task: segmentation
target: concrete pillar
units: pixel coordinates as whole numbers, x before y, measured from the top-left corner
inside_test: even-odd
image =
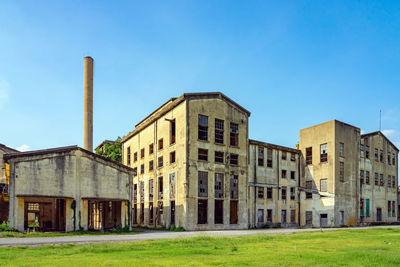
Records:
[[[84,128],[83,137],[83,148],[92,152],[93,150],[93,65],[94,59],[88,56],[84,58],[84,123],[83,130]]]

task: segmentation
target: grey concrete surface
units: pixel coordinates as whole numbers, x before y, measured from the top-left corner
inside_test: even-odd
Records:
[[[179,232],[157,231],[148,231],[130,235],[102,235],[80,236],[70,236],[48,237],[22,238],[0,238],[0,246],[37,246],[46,245],[73,244],[86,244],[95,243],[118,242],[129,242],[150,240],[169,239],[184,238],[200,236],[223,237],[233,237],[249,235],[270,234],[288,234],[305,232],[332,231],[343,229],[348,229],[353,230],[360,229],[383,228],[400,228],[400,225],[393,225],[391,226],[356,227],[348,228],[326,228],[320,229],[316,228],[308,229],[295,229],[291,228],[271,229],[243,230],[204,231],[191,231]]]

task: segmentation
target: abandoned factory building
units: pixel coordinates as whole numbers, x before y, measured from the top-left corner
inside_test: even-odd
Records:
[[[28,226],[36,223],[40,231],[47,231],[100,230],[106,230],[112,228],[129,226],[130,202],[132,185],[131,180],[133,173],[132,169],[121,164],[109,160],[76,146],[71,146],[44,150],[5,154],[4,159],[9,165],[9,195],[10,199],[9,216],[9,225],[20,231],[26,230]]]
[[[359,128],[334,120],[300,130],[299,142],[295,149],[248,139],[248,123],[250,112],[221,93],[212,93],[189,93],[171,99],[139,123],[132,132],[122,139],[123,164],[134,168],[132,216],[133,224],[153,227],[174,225],[190,230],[217,229],[241,229],[251,227],[262,227],[266,224],[286,226],[327,227],[347,225],[351,226],[372,223],[391,223],[398,220],[397,204],[398,192],[398,149],[380,131],[361,135]]]

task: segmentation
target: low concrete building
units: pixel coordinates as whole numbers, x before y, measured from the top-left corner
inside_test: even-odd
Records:
[[[253,140],[249,140],[249,146],[250,156],[248,185],[249,187],[249,197],[248,201],[249,213],[249,227],[259,227],[279,225],[284,227],[299,226],[299,192],[301,155],[299,150],[282,146],[267,143]]]
[[[10,183],[9,187],[10,197],[9,224],[18,230],[23,231],[34,225],[42,231],[105,230],[113,228],[130,226],[130,203],[132,188],[132,169],[116,162],[109,160],[76,146],[71,146],[44,150],[4,154],[4,160],[10,165]]]
[[[137,125],[134,131],[122,139],[123,149],[123,163],[134,168],[136,172],[134,178],[133,219],[136,224],[155,227],[160,226],[168,227],[172,225],[190,230],[223,229],[244,229],[248,227],[247,187],[248,167],[248,119],[251,113],[221,93],[194,93],[184,94],[177,98],[171,99],[152,113]]]

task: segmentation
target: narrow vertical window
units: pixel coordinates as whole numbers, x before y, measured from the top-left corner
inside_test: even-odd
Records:
[[[344,162],[340,162],[339,174],[340,182],[344,182]]]
[[[224,144],[224,120],[216,119],[215,120],[215,143]]]
[[[208,139],[208,117],[203,115],[198,115],[198,138],[199,140],[203,140],[207,141]]]
[[[267,149],[267,167],[272,168],[273,164],[272,157],[273,159],[272,153],[273,155],[272,150],[273,149]]]
[[[258,147],[258,166],[264,166],[264,148],[262,147]]]
[[[216,198],[223,198],[224,196],[224,174],[222,173],[215,173],[214,189],[215,197]]]
[[[171,145],[175,143],[176,141],[176,123],[175,119],[174,119],[170,121],[170,143]]]
[[[161,150],[163,149],[163,139],[162,138],[158,140],[158,149]]]
[[[344,157],[344,143],[339,143],[339,155],[340,157]]]
[[[153,143],[149,145],[149,155],[150,155],[154,153],[154,144]]]
[[[238,124],[230,122],[230,145],[233,146],[239,146],[239,138],[238,140],[239,133]]]
[[[127,165],[129,166],[131,163],[131,150],[130,146],[128,146],[127,151]]]
[[[327,144],[325,143],[326,144],[321,144],[320,147],[320,161],[323,162],[327,162],[328,157]]]
[[[308,147],[307,149],[306,147],[306,164],[308,165],[312,164],[312,147]]]
[[[208,197],[208,174],[207,172],[199,171],[198,174],[198,196],[201,197]]]

